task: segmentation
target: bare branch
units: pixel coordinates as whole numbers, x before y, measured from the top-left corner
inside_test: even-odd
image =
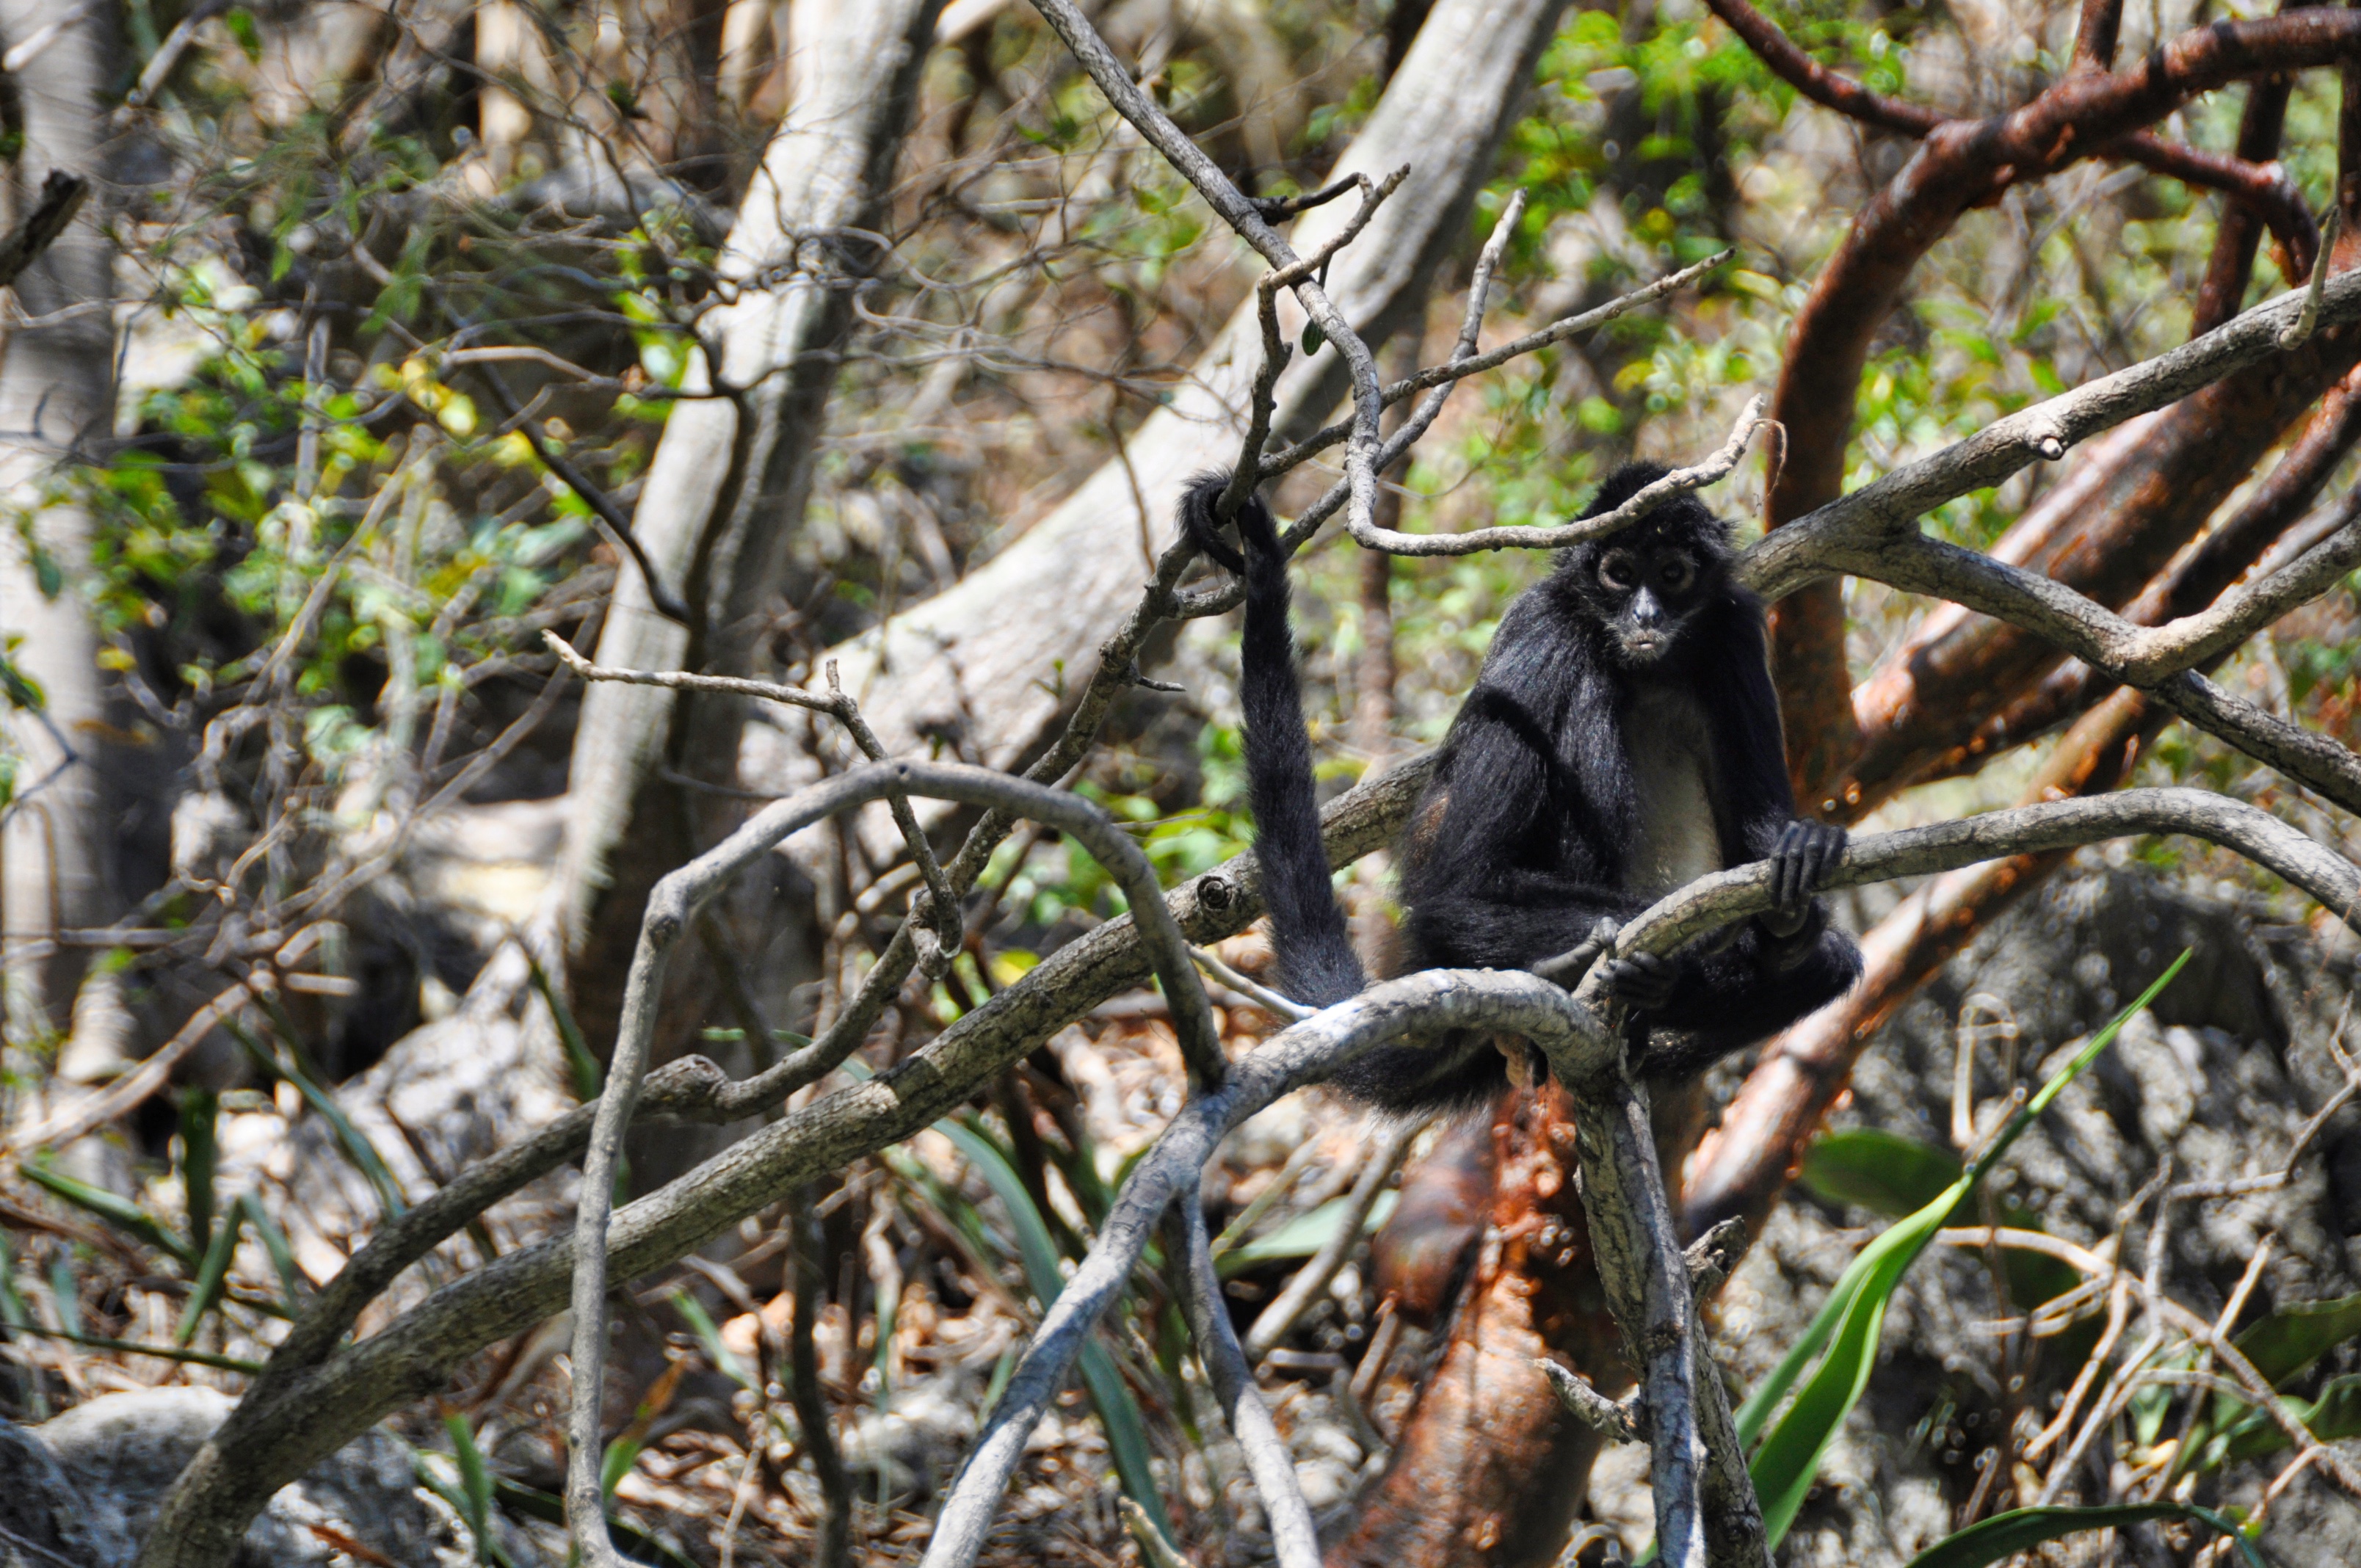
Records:
[[[981,1549],[1001,1497],[1043,1411],[1063,1383],[1085,1336],[1123,1289],[1168,1202],[1193,1183],[1224,1135],[1246,1117],[1294,1089],[1326,1076],[1368,1049],[1397,1040],[1432,1040],[1452,1028],[1487,1028],[1558,1039],[1567,1038],[1585,1018],[1564,991],[1529,975],[1511,972],[1436,970],[1388,981],[1291,1026],[1238,1061],[1221,1087],[1191,1097],[1133,1169],[1089,1254],[1048,1310],[970,1453],[939,1514],[921,1568],[969,1568]]]
[[[1317,281],[1302,273],[1303,260],[1264,218],[1258,209],[1134,82],[1072,0],[1034,0],[1034,5],[1113,106],[1192,184],[1213,210],[1276,269],[1298,269],[1290,284],[1299,301],[1349,367],[1355,411],[1345,463],[1351,518],[1357,531],[1372,526],[1382,400],[1374,356]]]
[[[2294,350],[2310,339],[2317,324],[2320,302],[2333,261],[2334,253],[2341,224],[2342,203],[2331,205],[2327,225],[2314,260],[2301,309],[2295,320],[2282,328],[2276,340],[2282,350]]]
[[[1611,535],[1633,524],[1664,502],[1720,481],[1735,469],[1763,421],[1764,398],[1751,399],[1722,448],[1699,464],[1664,475],[1607,513],[1556,526],[1501,526],[1453,534],[1415,534],[1369,526],[1366,531],[1356,529],[1353,535],[1363,546],[1405,556],[1460,555],[1497,548],[1561,549]]]
[[[2235,851],[2300,887],[2346,925],[2361,933],[2361,869],[2264,810],[2199,789],[2173,787],[2136,790],[2025,806],[1890,833],[1853,837],[1825,885],[1839,887],[1939,872],[2007,856],[2073,848],[2114,838],[2169,834],[2196,838]],[[1615,947],[1618,953],[1666,953],[1719,927],[1772,907],[1769,863],[1758,861],[1703,877],[1664,898],[1622,927]],[[1594,992],[1601,982],[1594,971],[1582,988]]]
[[[1403,1120],[1386,1123],[1345,1203],[1336,1230],[1252,1323],[1245,1343],[1246,1356],[1249,1364],[1259,1364],[1290,1331],[1299,1318],[1328,1288],[1353,1250],[1361,1243],[1367,1216],[1415,1138],[1425,1128],[1423,1120]]]
[[[1584,1424],[1611,1442],[1646,1442],[1643,1404],[1613,1402],[1598,1393],[1582,1376],[1549,1358],[1535,1358],[1534,1365],[1543,1372],[1566,1410]]]
[[[2147,675],[2144,671],[2178,663],[2193,647],[2218,652],[2251,633],[2249,620],[2325,573],[2361,542],[2343,536],[2323,543],[2321,561],[2308,556],[2270,579],[2270,595],[2231,601],[2221,616],[2201,615],[2167,628],[2142,629],[2049,577],[1910,531],[1868,539],[1822,541],[1825,560],[1847,571],[1911,591],[1947,598],[2037,633],[2106,674],[2141,689],[2181,718],[2361,815],[2361,758],[2334,740],[2244,700],[2194,672]],[[2333,585],[2342,573],[2326,574],[2315,592]],[[2142,659],[2137,674],[2128,660]]]
[[[789,836],[831,814],[877,798],[915,792],[969,804],[1014,809],[1067,831],[1108,870],[1131,902],[1143,940],[1152,951],[1193,1080],[1202,1088],[1220,1085],[1226,1069],[1208,1001],[1147,856],[1101,808],[1076,796],[992,771],[962,765],[904,762],[859,768],[763,809],[718,846],[654,883],[626,987],[620,1025],[586,1151],[574,1239],[572,1384],[566,1512],[578,1543],[598,1563],[612,1558],[605,1530],[600,1467],[604,1446],[601,1413],[607,1330],[608,1226],[617,1159],[644,1077],[671,950],[707,903],[745,867]]]
[[[1818,552],[1832,539],[1904,530],[1950,499],[1999,484],[2037,460],[2056,461],[2070,446],[2277,354],[2279,332],[2301,313],[2303,297],[2293,292],[2245,313],[2213,331],[2155,357],[2016,412],[1927,458],[1912,463],[1773,531],[1746,553],[1741,563],[1741,579],[1765,600],[1777,600],[1837,568],[1822,562]],[[2361,318],[2361,269],[2334,275],[2326,284],[2316,313],[2319,325],[2337,325]]]
[[[1444,365],[1423,369],[1382,389],[1382,400],[1388,406],[1424,390],[1445,387],[1462,378],[1490,370],[1519,357],[1588,334],[1610,321],[1688,286],[1729,259],[1734,252],[1725,250],[1586,312],[1565,319],[1485,353],[1455,356]],[[1351,433],[1350,421],[1334,423],[1264,459],[1260,476],[1267,480],[1286,473]],[[1462,347],[1472,349],[1473,344],[1463,328]],[[1399,455],[1390,441],[1387,449],[1389,460]],[[1471,311],[1480,310],[1480,302],[1471,300]]]
[[[1321,1556],[1309,1506],[1301,1490],[1291,1456],[1254,1383],[1249,1354],[1239,1344],[1213,1262],[1201,1201],[1193,1180],[1180,1195],[1175,1215],[1186,1262],[1188,1288],[1180,1301],[1201,1358],[1231,1431],[1239,1443],[1262,1500],[1279,1568],[1319,1568]]]

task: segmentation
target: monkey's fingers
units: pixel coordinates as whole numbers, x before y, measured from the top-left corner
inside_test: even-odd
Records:
[[[1609,991],[1618,1001],[1637,1011],[1656,1011],[1669,1003],[1677,980],[1678,965],[1664,957],[1642,952],[1609,960],[1603,975]]]
[[[1815,893],[1825,887],[1842,857],[1849,843],[1849,832],[1842,825],[1815,824],[1810,854],[1810,871],[1805,886]]]
[[[1774,930],[1781,925],[1791,930],[1807,896],[1806,876],[1810,850],[1810,825],[1799,818],[1785,825],[1770,857]]]

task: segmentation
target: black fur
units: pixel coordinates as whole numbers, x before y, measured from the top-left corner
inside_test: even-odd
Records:
[[[1180,505],[1182,524],[1208,554],[1242,575],[1246,594],[1242,651],[1242,704],[1246,714],[1251,799],[1258,844],[1274,851],[1259,855],[1261,886],[1279,939],[1279,990],[1315,1008],[1330,1005],[1360,992],[1369,981],[1351,944],[1323,850],[1308,736],[1303,723],[1290,620],[1290,590],[1271,514],[1258,494],[1247,497],[1235,520],[1245,549],[1243,560],[1219,540],[1213,514],[1229,476],[1211,473],[1193,480]]]
[[[1564,952],[1588,938],[1602,919],[1624,921],[1654,900],[1631,886],[1643,805],[1636,797],[1628,714],[1647,693],[1695,703],[1709,749],[1708,784],[1721,864],[1772,858],[1782,906],[1705,946],[1664,960],[1619,960],[1607,975],[1618,996],[1644,1014],[1650,1036],[1642,1069],[1653,1077],[1685,1078],[1834,999],[1859,975],[1860,953],[1811,895],[1844,844],[1844,831],[1796,817],[1767,661],[1762,604],[1729,577],[1728,526],[1684,496],[1611,538],[1564,551],[1555,572],[1513,602],[1443,748],[1403,846],[1401,880],[1411,967],[1522,968]],[[1213,515],[1225,476],[1196,480],[1181,506],[1182,523],[1213,558],[1245,569],[1244,706],[1261,872],[1272,916],[1282,991],[1312,1005],[1330,1005],[1367,986],[1334,898],[1319,837],[1309,752],[1293,666],[1287,579],[1269,512],[1255,499],[1240,510],[1243,559],[1217,539]],[[1407,1113],[1487,1101],[1508,1082],[1505,1059],[1487,1037],[1381,1049],[1359,1059],[1340,1080],[1356,1097]],[[1610,510],[1665,470],[1633,463],[1609,478],[1586,516]]]

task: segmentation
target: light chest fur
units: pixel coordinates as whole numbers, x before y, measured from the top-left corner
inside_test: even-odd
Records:
[[[1704,710],[1691,691],[1677,683],[1642,683],[1636,687],[1624,718],[1624,734],[1636,804],[1636,840],[1626,867],[1625,891],[1653,899],[1723,868],[1719,837],[1713,810],[1711,740]]]

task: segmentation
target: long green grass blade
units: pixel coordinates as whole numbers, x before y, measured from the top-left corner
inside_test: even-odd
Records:
[[[286,1235],[257,1195],[249,1192],[238,1200],[247,1221],[261,1242],[280,1284],[282,1300],[291,1310],[299,1309],[310,1290],[309,1283],[297,1267]]]
[[[192,1251],[202,1256],[211,1248],[216,1214],[217,1136],[218,1096],[213,1090],[193,1086],[181,1091],[179,1108],[184,1208]]]
[[[291,1083],[304,1102],[327,1123],[342,1152],[375,1190],[386,1217],[399,1217],[406,1209],[397,1180],[374,1144],[357,1127],[294,1049],[276,1054],[246,1031],[225,1020],[223,1025],[267,1074]]]
[[[1750,1442],[1799,1377],[1803,1384],[1749,1464],[1762,1506],[1769,1544],[1777,1547],[1810,1489],[1822,1456],[1867,1386],[1890,1297],[1907,1269],[1990,1168],[2050,1103],[2177,975],[2191,956],[2186,949],[2143,994],[2100,1032],[2015,1115],[1983,1154],[1970,1163],[1959,1179],[1917,1212],[1888,1228],[1854,1259],[1798,1343],[1741,1408],[1736,1419],[1741,1444]],[[1820,1358],[1806,1378],[1803,1368],[1815,1354]]]
[[[2258,1546],[2228,1519],[2208,1508],[2179,1502],[2080,1507],[2029,1508],[1999,1514],[1957,1532],[1916,1556],[1906,1568],[1988,1568],[2015,1553],[2071,1534],[2162,1519],[2184,1520],[2200,1524],[2235,1542],[2249,1568],[2269,1568]]]
[[[1079,1371],[1100,1417],[1121,1485],[1170,1541],[1175,1538],[1149,1463],[1150,1452],[1140,1408],[1106,1349],[1093,1338],[1085,1340],[1078,1357]],[[1012,1217],[1029,1287],[1046,1309],[1062,1292],[1063,1276],[1050,1231],[1016,1169],[994,1145],[949,1119],[935,1124],[984,1179]]]
[[[187,1347],[205,1315],[214,1309],[223,1295],[229,1266],[235,1252],[245,1206],[236,1204],[225,1223],[214,1227],[211,1242],[200,1264],[174,1337],[175,1345]]]
[[[110,1191],[82,1182],[37,1160],[27,1159],[19,1165],[20,1173],[61,1200],[93,1215],[188,1266],[194,1266],[198,1256],[186,1242],[130,1201]]]

